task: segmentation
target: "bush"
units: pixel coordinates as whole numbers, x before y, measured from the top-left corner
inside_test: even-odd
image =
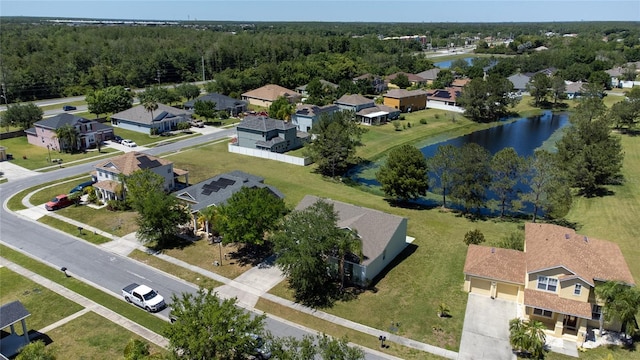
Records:
[[[191,126],[188,122],[180,122],[179,124],[178,122],[177,129],[180,130],[185,130],[190,129],[190,125]]]
[[[97,194],[94,190],[93,187],[88,187],[84,190],[87,195],[88,195],[87,200],[89,203],[93,203],[94,204],[98,203],[98,198]]]
[[[470,231],[465,234],[464,238],[464,242],[466,245],[475,244],[477,245],[481,243],[485,242],[485,238],[483,234],[480,230],[476,229]]]
[[[440,118],[440,114],[437,113],[434,115],[435,119],[439,119]]]
[[[111,211],[125,211],[130,209],[130,207],[127,201],[121,200],[109,200],[107,203],[107,209]]]
[[[502,238],[498,245],[498,247],[502,248],[509,249],[524,251],[524,232],[515,231]]]
[[[411,124],[409,121],[407,124],[407,128],[411,128]]]
[[[401,131],[401,123],[397,120],[393,121],[392,123],[396,131]]]
[[[406,120],[405,115],[400,115],[399,118],[399,120],[405,120],[405,118]]]
[[[423,124],[427,124],[427,119],[423,118],[419,120],[419,123],[425,125]]]

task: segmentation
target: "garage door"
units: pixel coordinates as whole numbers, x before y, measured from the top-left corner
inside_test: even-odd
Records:
[[[472,278],[471,281],[470,285],[471,289],[471,292],[488,296],[490,296],[491,285],[491,281],[476,278]]]
[[[514,301],[518,300],[517,299],[518,291],[518,287],[513,285],[501,283],[498,283],[497,288],[497,298],[502,299]]]

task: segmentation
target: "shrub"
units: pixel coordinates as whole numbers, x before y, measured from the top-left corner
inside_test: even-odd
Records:
[[[187,122],[180,122],[179,124],[178,122],[177,129],[180,130],[185,130],[189,129],[191,125]]]
[[[476,229],[467,232],[464,237],[464,242],[466,245],[475,244],[479,244],[485,242],[485,238],[483,234],[480,230]]]
[[[399,116],[399,120],[405,120],[405,114],[404,116],[403,114]]]
[[[411,124],[409,121],[407,124],[407,128],[411,128]]]
[[[419,123],[425,125],[423,124],[427,124],[427,119],[423,118],[419,120]]]
[[[434,115],[435,119],[439,119],[440,118],[440,114],[437,113]]]
[[[125,211],[130,209],[130,207],[127,201],[121,200],[109,200],[107,203],[107,209],[111,211]]]
[[[392,123],[396,131],[401,131],[401,123],[397,120],[393,121]]]

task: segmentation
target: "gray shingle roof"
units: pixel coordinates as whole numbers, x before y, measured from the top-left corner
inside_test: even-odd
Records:
[[[338,213],[338,226],[342,228],[349,228],[357,231],[358,235],[362,238],[364,259],[363,264],[367,265],[372,261],[380,256],[386,248],[393,235],[404,220],[404,218],[377,210],[367,208],[349,204],[329,199],[322,199],[334,206],[334,210]],[[306,195],[295,208],[295,210],[302,210],[316,203],[321,198],[311,195]]]
[[[216,104],[215,110],[225,110],[230,108],[234,108],[240,106],[247,106],[248,102],[243,100],[239,100],[231,97],[216,93],[208,93],[210,94],[203,95],[195,99],[186,102],[184,105],[187,108],[193,108],[197,101],[210,101]]]
[[[0,307],[0,329],[3,329],[31,315],[30,314],[29,311],[25,308],[21,302],[16,300],[12,302],[5,304]]]
[[[263,183],[264,178],[236,170],[228,173],[221,174],[176,192],[174,195],[179,199],[188,202],[192,211],[197,211],[213,205],[218,206],[226,203],[233,194],[239,191],[244,187],[253,188],[267,188],[271,193],[280,198],[284,198],[284,195],[277,188]]]
[[[246,116],[237,126],[237,128],[242,129],[256,130],[264,132],[277,129],[278,130],[285,130],[297,127],[289,122],[281,120],[273,119],[268,117],[262,116]]]
[[[440,68],[435,68],[421,72],[417,74],[416,75],[426,80],[434,80],[436,79],[438,74],[441,70]]]
[[[353,94],[349,95],[343,95],[342,97],[335,101],[335,104],[341,104],[354,106],[366,104],[373,104],[374,100],[365,97],[359,94]]]
[[[295,114],[299,116],[307,116],[311,117],[325,113],[332,113],[336,111],[341,110],[337,106],[333,104],[323,106],[311,105],[298,105]]]
[[[514,89],[518,90],[522,90],[526,89],[526,86],[529,82],[531,78],[532,77],[524,74],[516,74],[508,77],[508,80],[512,82]]]
[[[158,104],[158,108],[152,112],[153,118],[151,117],[151,113],[146,110],[142,104],[112,115],[111,118],[119,120],[126,121],[148,125],[151,125],[154,121],[158,121],[170,117],[180,117],[184,119],[189,119],[190,115],[187,111],[162,104]]]
[[[55,116],[45,119],[38,121],[33,125],[45,128],[55,130],[65,125],[69,125],[74,126],[79,122],[86,123],[92,122],[93,121],[80,117],[70,114],[66,113],[62,113]]]

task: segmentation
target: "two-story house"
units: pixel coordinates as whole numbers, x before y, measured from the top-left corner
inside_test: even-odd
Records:
[[[357,83],[360,81],[368,81],[371,86],[374,92],[378,94],[383,92],[388,89],[388,85],[384,78],[379,76],[367,73],[352,79],[353,83]]]
[[[96,143],[114,138],[113,128],[98,122],[66,113],[63,113],[34,123],[34,127],[26,130],[27,139],[30,144],[54,150],[61,150],[59,140],[56,135],[56,131],[66,125],[75,128],[78,134],[78,143],[74,146],[77,150],[96,147]]]
[[[425,109],[427,102],[427,91],[421,90],[391,89],[383,95],[384,105],[393,108],[397,109],[402,112],[411,112]]]
[[[351,111],[355,113],[363,109],[372,107],[376,106],[374,100],[365,97],[359,94],[345,94],[334,102],[341,110]]]
[[[399,87],[392,82],[400,75],[404,75],[408,80],[411,86],[418,87],[423,86],[427,84],[427,80],[423,78],[418,75],[409,73],[402,72],[398,72],[387,76],[384,81],[388,84],[388,89],[398,89]]]
[[[337,105],[332,104],[321,106],[304,104],[297,106],[295,113],[291,115],[291,123],[297,127],[298,131],[309,132],[318,122],[322,114],[330,115],[337,111],[340,111]]]
[[[274,119],[264,116],[246,116],[236,127],[237,136],[236,145],[243,147],[281,153],[301,147],[308,138],[310,134],[298,131],[296,126],[290,122]]]
[[[92,174],[96,181],[93,186],[97,193],[99,198],[103,201],[122,199],[125,197],[126,187],[124,183],[124,178],[139,170],[148,169],[154,173],[161,176],[164,180],[164,187],[165,191],[170,191],[175,188],[176,178],[180,176],[185,176],[185,183],[188,184],[188,171],[180,169],[174,169],[173,162],[147,154],[136,152],[129,152],[102,162],[95,166],[95,170]]]
[[[594,288],[606,281],[620,281],[633,285],[634,280],[618,245],[614,243],[577,234],[573,229],[551,224],[527,223],[525,227],[525,245],[522,251],[475,245],[469,246],[464,267],[464,287],[465,291],[517,302],[525,318],[541,321],[547,328],[546,333],[551,336],[570,339],[578,342],[583,341],[588,328],[598,328],[602,311],[601,304],[596,297]],[[605,325],[614,330],[620,330],[620,324],[613,323]]]
[[[242,100],[246,101],[250,104],[268,108],[276,100],[280,97],[286,98],[290,103],[295,104],[301,100],[302,96],[294,91],[275,84],[269,84],[262,87],[248,91],[242,94]]]

